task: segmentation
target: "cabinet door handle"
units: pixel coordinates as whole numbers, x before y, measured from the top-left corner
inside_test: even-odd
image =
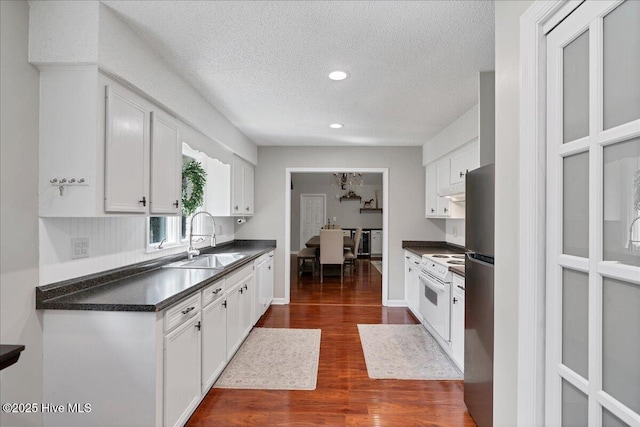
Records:
[[[186,314],[185,315],[194,310],[196,308],[193,306],[191,307],[186,308],[188,309],[182,310],[182,314]]]
[[[461,172],[459,172],[459,176],[461,179],[464,175],[464,174],[461,170]]]
[[[444,208],[444,211],[445,213],[448,212],[448,208]]]
[[[433,208],[431,208],[431,213],[434,213],[435,211],[435,209]]]
[[[250,209],[247,205],[246,210],[247,211],[251,210]]]
[[[410,272],[412,272],[412,268],[410,266],[408,270]]]
[[[418,265],[421,263],[414,261],[414,264]]]
[[[225,308],[227,308],[227,301],[225,301],[227,300],[223,301],[222,306]]]
[[[271,270],[271,266],[268,266],[268,270]]]
[[[237,204],[234,208],[235,211],[238,211],[238,206]]]
[[[246,290],[248,290],[248,287],[246,283],[244,286],[245,291]]]
[[[240,287],[239,291],[242,295],[244,293],[244,289],[241,287]]]
[[[201,322],[199,321],[195,324],[195,328],[200,331],[201,329]]]
[[[458,300],[456,300],[458,299],[454,297],[453,300],[453,304],[456,304]]]
[[[173,204],[175,208],[178,208],[179,206],[179,202],[177,199],[174,204]]]
[[[140,201],[139,199],[139,203],[141,203],[143,207],[146,207],[146,198],[144,195]]]

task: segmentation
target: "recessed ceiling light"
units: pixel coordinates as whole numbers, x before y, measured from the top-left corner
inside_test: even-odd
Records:
[[[332,123],[334,124],[330,124],[329,127],[333,129],[339,129],[343,127],[344,125],[340,123]]]
[[[338,81],[346,79],[348,75],[346,72],[342,71],[334,71],[329,74],[329,77],[331,80]]]

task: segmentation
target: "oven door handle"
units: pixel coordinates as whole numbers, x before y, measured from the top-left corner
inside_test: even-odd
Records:
[[[447,290],[446,289],[445,285],[443,284],[438,283],[432,280],[427,276],[425,275],[421,275],[422,282],[423,282],[425,286],[438,293],[443,293]]]

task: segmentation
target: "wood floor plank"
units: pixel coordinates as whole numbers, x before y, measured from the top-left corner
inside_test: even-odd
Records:
[[[339,277],[325,277],[323,285],[319,284],[319,277],[306,274],[299,276],[292,269],[291,304],[286,306],[272,306],[258,323],[257,327],[322,329],[317,389],[310,391],[211,389],[186,425],[195,427],[208,426],[397,426],[471,427],[475,425],[463,403],[463,381],[372,380],[368,377],[357,324],[415,324],[418,320],[405,308],[381,306],[381,274],[365,260],[358,260],[358,275],[346,274],[344,282],[340,284]],[[294,269],[296,264],[294,258],[291,263]]]

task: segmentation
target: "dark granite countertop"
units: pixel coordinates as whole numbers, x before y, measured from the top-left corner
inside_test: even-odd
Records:
[[[402,241],[402,248],[411,252],[418,256],[421,256],[425,254],[461,254],[465,253],[464,247],[441,241]],[[464,266],[450,266],[449,270],[464,277],[465,275]]]
[[[183,259],[185,254],[173,255],[104,272],[43,286],[36,288],[36,309],[47,309],[117,311],[142,311],[153,312],[160,311],[196,292],[211,283],[248,264],[263,254],[275,249],[275,241],[236,241],[203,250],[202,254],[234,251],[248,255],[221,270],[205,269],[161,268],[163,265]]]
[[[453,272],[453,273],[463,277],[465,277],[465,270],[464,266],[452,266],[448,268],[450,269],[449,270]]]
[[[0,345],[0,370],[12,365],[17,362],[20,356],[21,352],[25,349],[25,345]]]

